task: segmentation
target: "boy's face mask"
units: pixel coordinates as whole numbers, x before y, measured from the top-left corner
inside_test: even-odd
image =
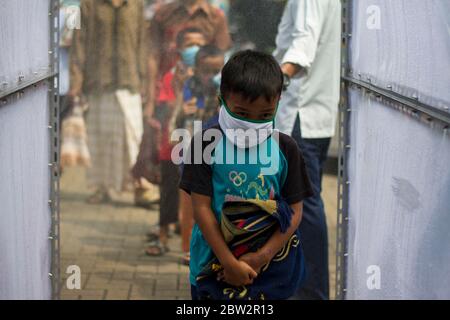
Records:
[[[228,140],[240,148],[251,148],[262,143],[270,137],[274,129],[274,122],[276,111],[273,118],[266,120],[251,120],[240,116],[232,112],[227,105],[224,99],[220,97],[221,106],[219,114],[219,125],[224,132]]]
[[[196,56],[200,49],[200,46],[195,45],[186,48],[180,52],[182,60],[184,64],[190,67],[194,67],[196,60]]]

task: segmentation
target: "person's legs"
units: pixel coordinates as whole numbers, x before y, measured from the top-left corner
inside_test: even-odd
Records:
[[[169,247],[167,247],[168,241],[169,225],[176,222],[178,217],[179,195],[178,187],[179,173],[179,168],[169,160],[161,161],[161,170],[160,201],[160,222],[159,239],[146,249],[146,253],[151,256],[157,256],[165,253]]]
[[[189,262],[190,240],[192,229],[194,224],[193,213],[193,209],[190,195],[184,191],[180,189],[180,224],[181,230],[182,250],[185,255],[184,260],[186,264]]]
[[[191,285],[191,297],[193,301],[200,300],[197,289],[197,287],[193,285]]]
[[[326,220],[323,202],[321,196],[322,169],[326,158],[331,139],[302,139],[299,119],[297,119],[293,131],[292,136],[297,142],[304,158],[308,173],[315,195],[304,200],[303,209],[303,218],[299,228],[305,257],[307,275],[304,283],[294,298],[305,300],[324,300],[329,299],[329,282],[328,259],[328,241]]]
[[[105,200],[109,200],[109,190],[122,191],[125,179],[130,167],[127,154],[125,123],[124,116],[114,92],[105,92],[88,96],[88,102],[90,107],[86,117],[86,121],[89,151],[91,156],[92,166],[87,169],[87,179],[89,186],[93,187],[96,191],[93,196],[87,200],[92,203],[97,203]]]

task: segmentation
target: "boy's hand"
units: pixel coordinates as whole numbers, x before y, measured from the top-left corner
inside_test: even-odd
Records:
[[[259,274],[261,270],[266,264],[270,262],[270,259],[269,259],[263,254],[259,251],[257,252],[253,252],[242,255],[239,259],[239,261],[242,261],[246,263],[254,270]]]
[[[240,286],[252,284],[254,279],[257,277],[257,273],[247,263],[243,261],[237,261],[228,267],[224,268],[223,272],[219,276],[219,280],[222,280],[231,285],[236,286]]]
[[[197,107],[197,98],[193,97],[192,99],[188,101],[183,104],[183,111],[185,115],[191,115],[196,113],[198,108]]]

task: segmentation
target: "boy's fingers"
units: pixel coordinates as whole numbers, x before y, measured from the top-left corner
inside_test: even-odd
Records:
[[[258,274],[247,262],[243,261],[247,266],[248,268],[249,277],[252,278],[256,278]]]

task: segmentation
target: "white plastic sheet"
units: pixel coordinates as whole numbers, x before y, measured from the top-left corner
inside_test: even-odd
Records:
[[[23,76],[22,81],[28,81],[48,73],[49,71],[49,12],[49,0],[0,0],[0,92],[8,90],[17,86],[20,76]]]
[[[362,95],[360,90],[351,91],[350,101],[352,110],[350,129],[351,137],[351,145],[348,169],[350,183],[349,206],[347,282],[347,299],[450,299],[450,231],[450,138],[440,126],[424,123],[413,117]]]
[[[353,0],[353,28],[352,32],[351,68],[355,77],[372,83],[384,88],[391,86],[394,91],[408,97],[417,97],[420,101],[445,111],[450,104],[450,0]]]
[[[51,214],[48,202],[50,195],[49,147],[50,141],[48,126],[48,88],[42,84],[35,88],[24,89],[23,97],[8,97],[6,105],[0,105],[0,278],[0,299],[51,299],[51,283],[49,277],[51,258],[50,242],[48,238],[51,225]],[[49,73],[49,37],[50,33],[49,0],[0,0],[0,93],[12,90],[21,84],[26,83]]]
[[[5,105],[0,105],[0,254],[0,299],[51,299],[51,284],[48,274],[50,272],[51,254],[49,237],[51,225],[51,213],[48,201],[50,194],[50,174],[48,165],[50,158],[48,120],[49,119],[47,102],[48,98],[47,86],[41,85],[37,88],[26,90],[23,97],[15,102]]]

